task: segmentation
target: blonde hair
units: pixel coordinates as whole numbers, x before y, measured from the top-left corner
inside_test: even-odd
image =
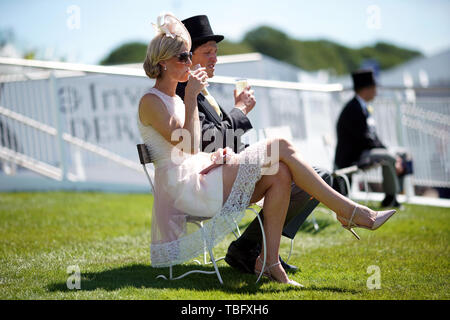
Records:
[[[160,33],[154,37],[147,47],[147,51],[145,60],[143,64],[143,67],[148,77],[154,79],[160,77],[162,72],[161,65],[159,64],[161,61],[169,59],[181,52],[183,45],[188,46],[184,40],[179,36],[175,36],[175,38],[169,37],[162,33]]]

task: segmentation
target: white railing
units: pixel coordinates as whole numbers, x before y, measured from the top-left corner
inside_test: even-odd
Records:
[[[125,167],[141,172],[142,170],[141,166],[136,163],[100,147],[93,144],[72,136],[64,132],[62,135],[63,140],[73,145],[90,152],[98,155],[104,158],[117,163]],[[0,106],[0,115],[2,115],[30,127],[46,133],[52,136],[57,136],[57,129],[54,128],[22,115]]]
[[[0,57],[0,68],[17,66],[14,75],[0,75],[0,128],[2,151],[2,159],[15,155],[23,166],[29,168],[34,162],[40,171],[65,179],[111,182],[145,183],[141,176],[135,145],[141,142],[136,123],[136,115],[139,98],[153,84],[140,69],[5,58]],[[407,148],[413,153],[415,173],[411,183],[425,186],[450,187],[450,157],[449,152],[450,120],[450,88],[431,89],[417,88],[379,88],[379,95],[373,104],[380,137],[390,146]],[[257,105],[249,116],[255,130],[250,131],[247,138],[250,142],[258,137],[254,133],[268,127],[290,126],[294,141],[312,164],[331,169],[334,153],[324,142],[324,137],[335,139],[335,123],[342,107],[353,93],[339,84],[315,84],[249,79],[257,97]],[[211,81],[210,91],[226,110],[234,104],[232,94],[235,78],[215,76]],[[377,172],[370,178],[375,181],[381,178]],[[418,93],[411,100],[411,90]],[[428,92],[427,97],[421,95]]]

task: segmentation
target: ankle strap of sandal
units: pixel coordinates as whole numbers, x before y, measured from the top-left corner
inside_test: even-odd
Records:
[[[269,266],[265,266],[264,271],[264,272],[268,271],[272,268],[282,263],[279,260],[278,262],[273,264]],[[260,262],[262,265],[263,263],[262,259],[258,256],[258,258],[257,258]]]
[[[355,215],[356,211],[358,207],[358,206],[355,205],[354,209],[353,210],[352,214],[349,220],[348,221],[348,226],[351,227],[353,223],[353,219]]]
[[[281,264],[281,263],[279,260],[278,262],[266,267],[267,270],[270,270],[271,268]]]

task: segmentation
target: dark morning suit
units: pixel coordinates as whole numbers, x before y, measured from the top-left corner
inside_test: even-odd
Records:
[[[244,133],[253,128],[248,118],[241,110],[234,108],[228,113],[219,106],[222,113],[220,117],[204,96],[200,93],[197,98],[198,109],[202,133],[202,138],[206,132],[212,133],[213,138],[211,140],[206,140],[202,139],[202,144],[201,148],[203,152],[217,137],[222,140],[220,143],[220,148],[227,146],[234,150],[237,153],[243,150],[245,147],[240,141],[240,139],[226,139],[226,134],[227,130],[233,131],[239,129]],[[184,94],[187,83],[180,83],[177,87],[176,93],[184,100]]]
[[[374,126],[370,125],[368,120],[371,116],[367,110],[367,108],[363,108],[356,96],[346,104],[339,117],[337,124],[337,143],[335,157],[335,163],[338,168],[342,168],[357,164],[360,166],[369,165],[375,162],[383,162],[383,187],[386,194],[395,195],[399,190],[399,183],[395,171],[395,156],[391,154],[377,136]]]
[[[223,137],[223,142],[220,147],[227,146],[225,139],[227,129],[236,130],[240,129],[245,132],[253,128],[247,116],[241,110],[234,108],[228,113],[220,107],[222,113],[222,117],[219,116],[203,95],[200,93],[197,98],[198,108],[202,131],[202,136],[208,130],[212,130],[215,136]],[[308,216],[319,203],[316,199],[311,199],[309,195],[294,184],[292,184],[291,199],[283,231],[283,235],[293,239],[299,228]],[[245,240],[241,242],[251,242],[259,245],[262,238],[258,221],[255,219],[247,228],[240,238]],[[331,176],[327,171],[314,168],[318,173],[327,183],[331,185]],[[236,138],[233,145],[227,145],[236,152],[242,151],[246,146],[242,145]],[[179,83],[176,94],[184,100],[184,91],[187,83]],[[209,141],[202,141],[202,151],[212,142]]]

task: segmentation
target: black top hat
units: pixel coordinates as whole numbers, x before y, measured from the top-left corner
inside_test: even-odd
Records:
[[[191,51],[193,52],[197,47],[211,40],[213,40],[218,43],[224,39],[224,36],[220,35],[215,35],[212,30],[207,15],[197,15],[199,16],[194,16],[184,20],[182,22],[185,26],[189,32],[192,40],[192,47]]]
[[[362,88],[376,85],[375,79],[374,76],[373,71],[368,69],[364,69],[366,70],[359,70],[355,72],[352,73],[353,84],[354,86],[354,90],[362,89]]]

